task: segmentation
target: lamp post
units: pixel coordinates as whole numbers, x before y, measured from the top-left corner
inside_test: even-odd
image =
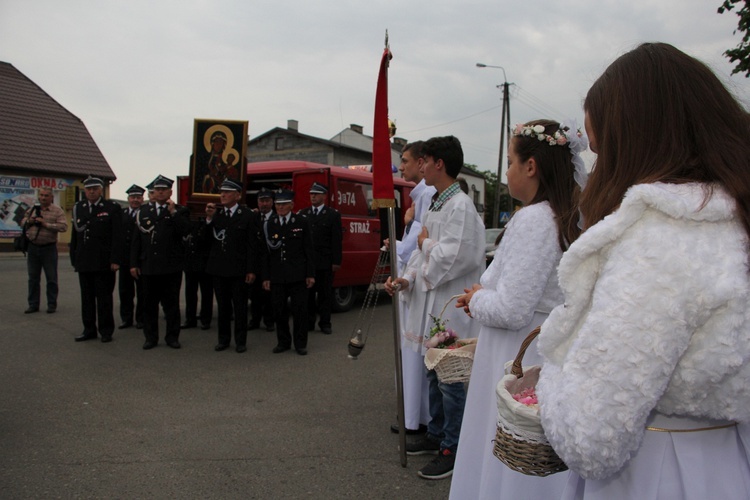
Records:
[[[497,171],[497,181],[494,204],[492,222],[492,227],[495,228],[499,227],[500,204],[500,188],[504,149],[506,138],[506,122],[508,130],[508,142],[510,139],[510,131],[509,86],[504,68],[500,66],[489,65],[481,63],[476,63],[477,68],[492,68],[501,69],[503,73],[504,81],[502,85],[503,92],[503,96],[501,118],[501,130],[499,150],[499,155]],[[502,86],[498,85],[498,88]]]

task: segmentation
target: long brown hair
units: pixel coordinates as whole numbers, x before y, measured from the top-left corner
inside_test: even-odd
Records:
[[[700,182],[706,184],[706,201],[710,195],[713,185],[721,185],[737,201],[738,215],[750,237],[750,121],[746,112],[707,66],[670,45],[661,43],[646,43],[620,57],[610,65],[589,90],[584,104],[592,137],[598,156],[586,187],[581,196],[580,206],[586,227],[590,227],[618,208],[628,188],[636,184],[657,182],[674,183]]]
[[[562,145],[551,146],[545,141],[540,141],[534,136],[521,135],[513,137],[515,152],[523,163],[533,156],[538,167],[540,183],[536,194],[530,204],[548,201],[556,217],[560,247],[564,251],[579,235],[577,201],[580,190],[574,180],[574,173],[575,169],[572,163],[572,154],[568,146]],[[540,125],[544,127],[544,134],[551,136],[560,129],[560,123],[550,120],[534,120],[523,125],[528,126]],[[565,134],[574,134],[578,131],[567,130]]]

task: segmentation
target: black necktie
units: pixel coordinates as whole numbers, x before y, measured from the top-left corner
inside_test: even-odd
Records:
[[[284,217],[280,218],[280,226],[283,227],[284,227],[286,220],[286,219],[287,218]]]

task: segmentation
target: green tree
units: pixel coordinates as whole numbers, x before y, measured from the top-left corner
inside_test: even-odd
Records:
[[[742,6],[735,12],[739,19],[737,28],[733,33],[741,32],[743,35],[741,42],[735,48],[725,51],[724,55],[728,57],[731,62],[736,64],[731,74],[745,73],[746,78],[750,76],[750,7],[747,0],[724,0],[722,6],[718,8],[718,13],[722,14],[728,11],[732,11],[738,3]]]

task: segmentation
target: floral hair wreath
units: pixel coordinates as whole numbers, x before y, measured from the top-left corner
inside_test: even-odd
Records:
[[[588,139],[578,126],[574,118],[561,123],[558,130],[551,134],[544,134],[545,127],[541,125],[532,125],[516,124],[515,128],[512,136],[535,137],[540,141],[544,141],[551,146],[561,145],[567,145],[573,155],[572,162],[575,168],[574,177],[575,181],[582,189],[585,187],[588,176],[584,162],[580,155],[588,146]],[[575,134],[570,132],[575,130]],[[564,124],[569,122],[571,125]]]

